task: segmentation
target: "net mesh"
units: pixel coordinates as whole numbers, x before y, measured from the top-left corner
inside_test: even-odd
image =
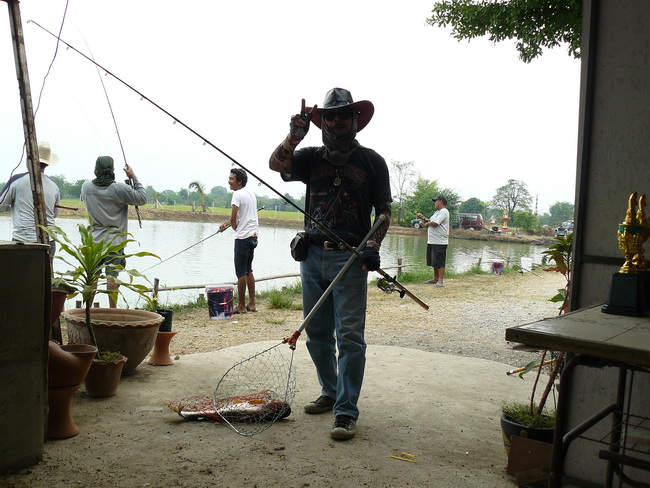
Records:
[[[291,404],[295,396],[296,386],[296,377],[293,361],[293,350],[282,344],[279,344],[234,364],[223,376],[215,388],[213,410],[217,415],[239,434],[248,436],[257,434],[267,429],[276,421],[289,415]]]

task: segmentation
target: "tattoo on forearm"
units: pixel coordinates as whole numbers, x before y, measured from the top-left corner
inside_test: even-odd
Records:
[[[391,222],[392,211],[390,203],[385,204],[387,205],[375,208],[375,214],[382,214],[386,216],[386,218],[380,225],[371,238],[380,245],[384,238],[387,232]]]
[[[290,135],[275,149],[270,159],[269,164],[270,169],[281,172],[289,172],[291,169],[291,159],[297,145],[293,145],[290,140]]]

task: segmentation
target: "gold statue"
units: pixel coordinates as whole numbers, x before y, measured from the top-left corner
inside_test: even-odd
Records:
[[[650,234],[649,219],[645,218],[646,195],[641,195],[638,201],[638,211],[636,211],[637,203],[637,191],[630,195],[625,220],[619,224],[618,233],[618,237],[619,249],[623,252],[625,259],[624,265],[620,268],[619,272],[625,274],[636,274],[647,271],[647,262],[644,256],[644,250],[643,245]]]

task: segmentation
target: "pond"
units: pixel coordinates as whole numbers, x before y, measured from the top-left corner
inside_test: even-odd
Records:
[[[214,223],[206,223],[144,220],[140,229],[137,221],[129,221],[129,228],[138,242],[140,249],[157,253],[163,261],[152,258],[132,258],[126,265],[141,270],[153,283],[154,277],[159,279],[160,287],[197,285],[197,289],[160,293],[161,302],[180,303],[196,297],[203,287],[210,284],[231,283],[235,281],[233,261],[233,239],[231,230],[215,235],[219,226]],[[522,257],[531,257],[534,263],[540,263],[545,247],[527,244],[458,239],[452,239],[448,251],[447,269],[460,273],[481,262],[482,269],[489,270],[493,260],[498,259],[517,264]],[[296,229],[263,225],[260,230],[259,245],[255,252],[254,273],[257,280],[299,273],[299,264],[292,259],[289,252],[289,243],[296,233]],[[389,234],[383,243],[381,255],[383,269],[393,275],[399,257],[405,265],[424,266],[426,243],[426,231],[416,235]],[[84,219],[60,218],[56,222],[74,242],[78,236],[77,225],[86,223]],[[297,281],[296,276],[258,282],[257,288],[260,292]],[[12,229],[11,218],[3,214],[0,218],[0,240],[10,240]],[[55,270],[64,270],[66,265],[55,259]],[[126,297],[131,306],[135,306],[136,297]],[[131,245],[128,250],[132,252],[138,249],[137,245]],[[369,278],[374,279],[380,275],[369,273]],[[105,297],[100,297],[100,303],[104,306]]]

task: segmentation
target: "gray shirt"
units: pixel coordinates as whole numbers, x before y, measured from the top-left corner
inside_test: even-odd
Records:
[[[108,186],[97,186],[89,180],[85,181],[81,190],[81,197],[91,218],[93,226],[93,241],[97,242],[121,233],[128,232],[128,205],[144,205],[147,201],[146,189],[137,179],[133,178],[133,188],[125,183],[116,181]],[[126,240],[128,236],[120,236],[112,244],[118,244]]]
[[[34,210],[33,192],[32,194],[29,174],[25,173],[14,179],[0,196],[0,211],[10,210],[13,226],[13,232],[12,239],[19,242],[38,243]],[[57,184],[41,172],[47,225],[50,226],[55,224],[55,218],[59,212],[56,206],[60,201],[60,193]]]

